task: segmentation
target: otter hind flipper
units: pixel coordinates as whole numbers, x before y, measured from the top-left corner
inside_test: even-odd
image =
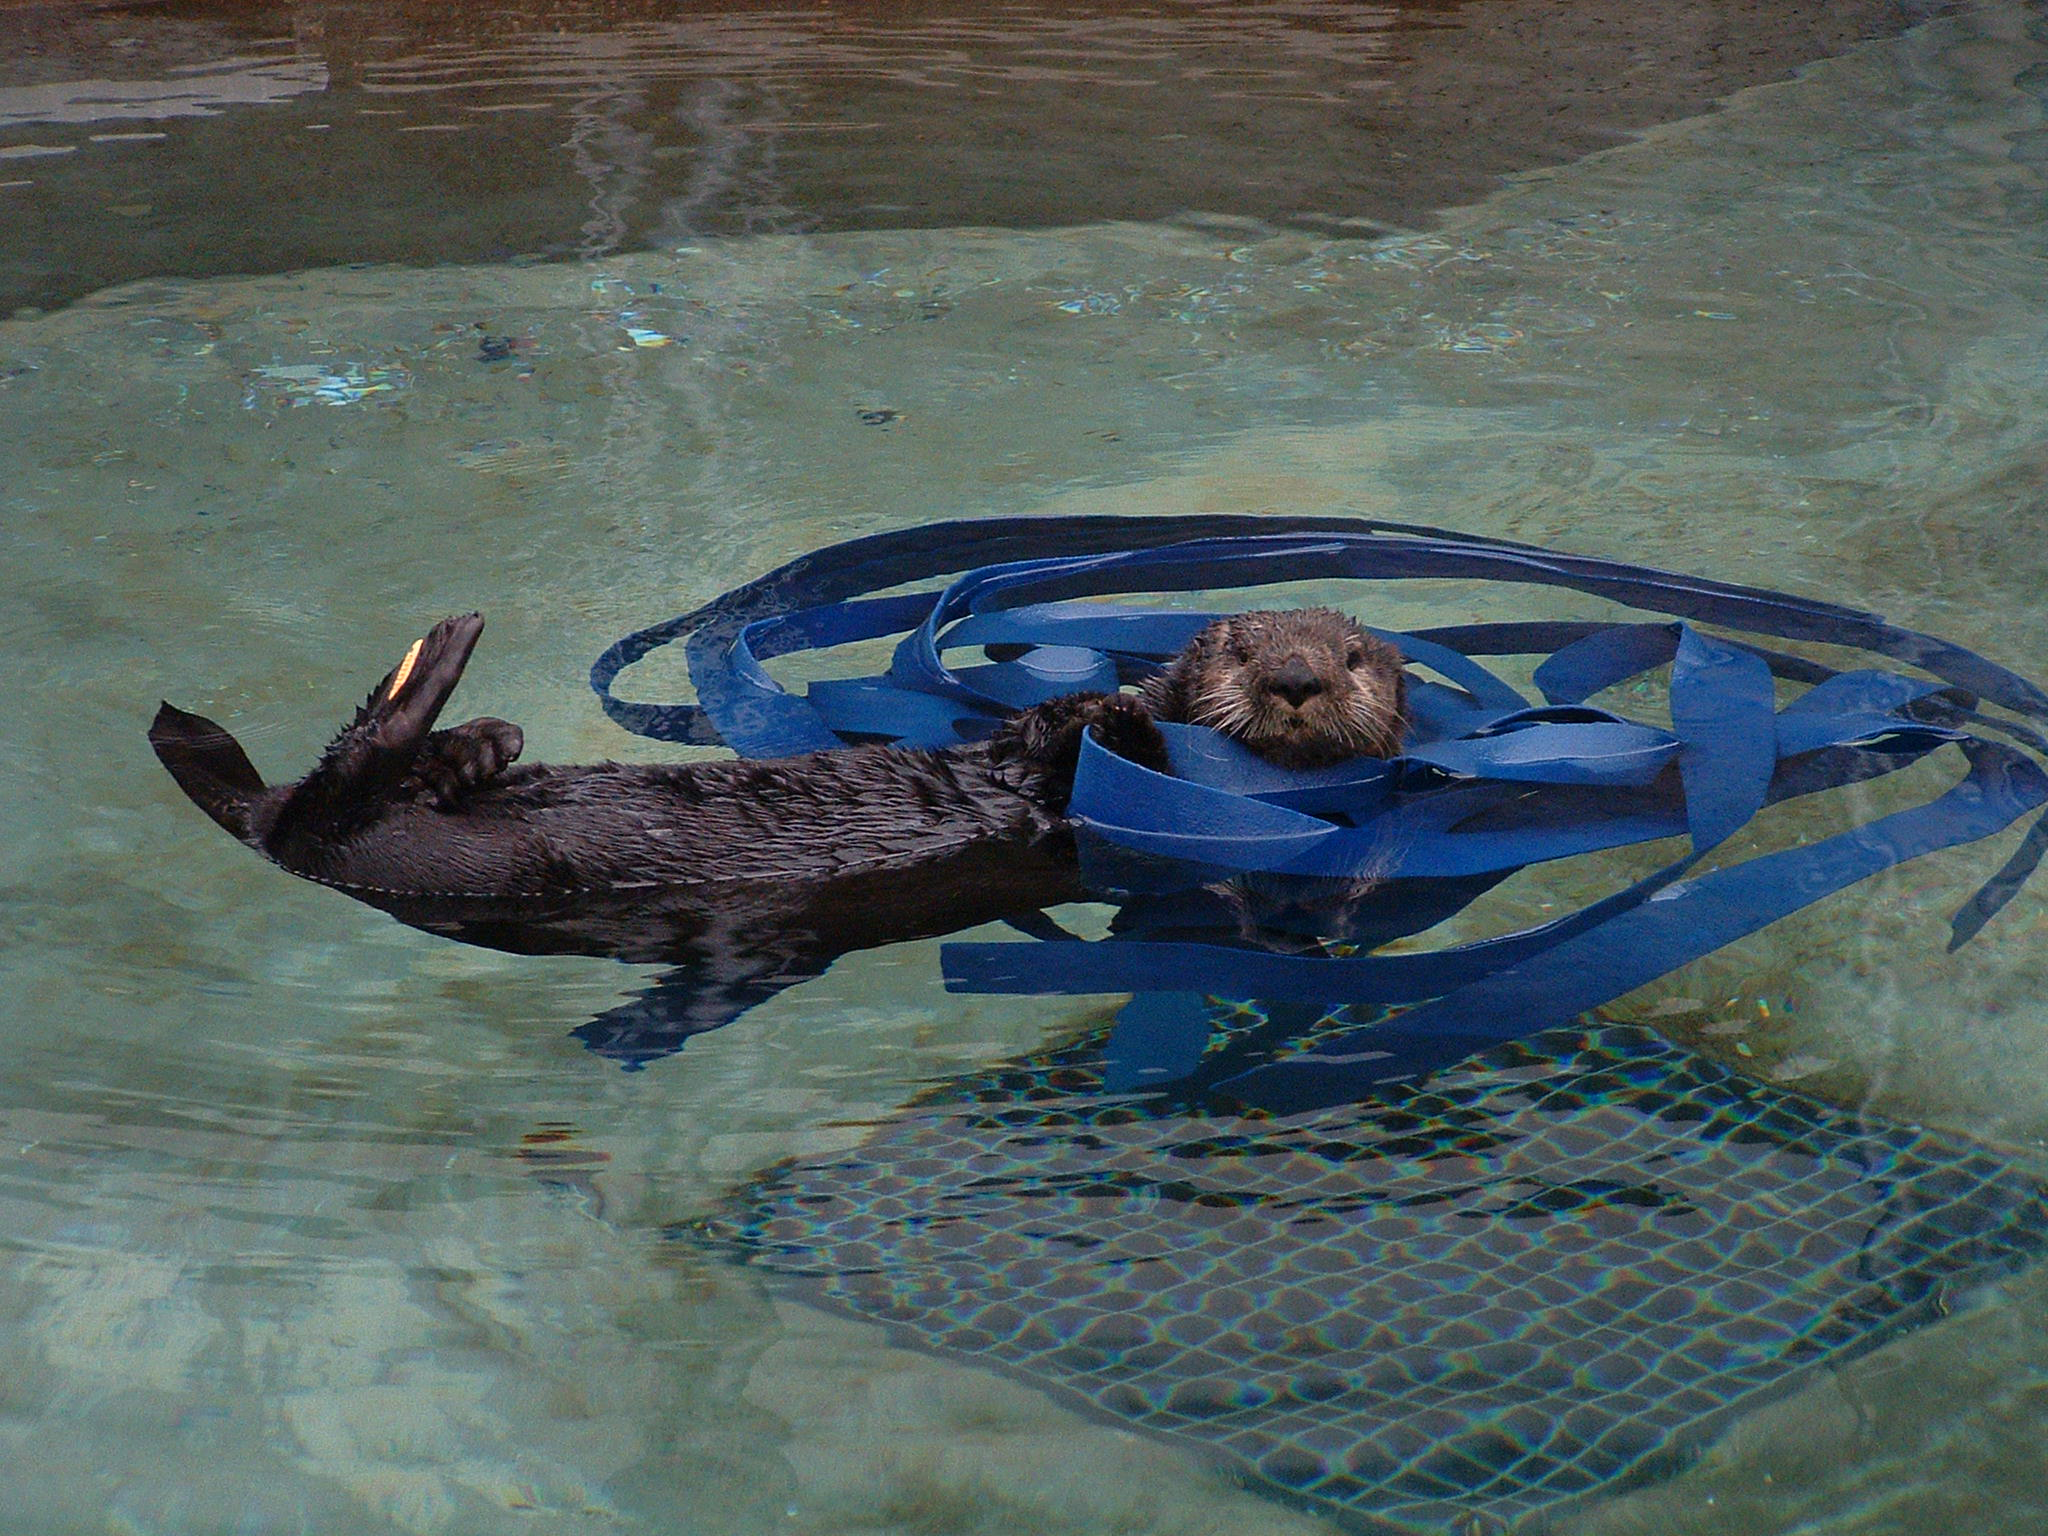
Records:
[[[444,619],[410,647],[401,662],[382,679],[299,787],[299,798],[334,803],[385,796],[406,777],[426,744],[435,721],[459,680],[485,623],[480,615],[473,613]]]
[[[483,617],[475,612],[443,619],[411,646],[399,664],[372,691],[349,730],[372,730],[376,747],[389,751],[412,751],[424,740],[460,679],[484,627]]]
[[[231,834],[247,841],[250,829],[250,810],[255,797],[265,791],[265,783],[234,736],[214,721],[163,702],[149,729],[148,738],[158,758],[191,800]]]
[[[279,806],[274,823],[263,834],[263,847],[290,868],[305,863],[310,849],[333,844],[386,815],[406,794],[404,788],[428,741],[435,719],[458,683],[485,623],[480,615],[473,613],[443,619],[407,651],[404,658],[376,687],[348,725],[335,737],[311,772],[290,789]]]

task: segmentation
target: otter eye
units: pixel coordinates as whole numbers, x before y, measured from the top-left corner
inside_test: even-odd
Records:
[[[1353,649],[1347,652],[1346,663],[1347,668],[1354,670],[1364,665],[1367,659],[1366,654],[1363,649]]]

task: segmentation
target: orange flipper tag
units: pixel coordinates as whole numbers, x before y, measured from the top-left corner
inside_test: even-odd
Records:
[[[395,700],[412,672],[424,643],[424,638],[414,641],[393,675],[385,696],[387,702]]]

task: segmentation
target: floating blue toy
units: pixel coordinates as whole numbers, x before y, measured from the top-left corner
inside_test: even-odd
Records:
[[[1393,1020],[1256,1067],[1224,1086],[1247,1104],[1292,1111],[1345,1101],[1391,1073],[1411,1074],[1565,1021],[1901,860],[1992,835],[2048,801],[2048,743],[2028,722],[2048,722],[2048,692],[1971,651],[1856,610],[1794,596],[1428,528],[1338,517],[1023,518],[944,523],[842,543],[799,559],[682,617],[620,640],[592,668],[592,682],[611,717],[640,734],[775,757],[869,739],[942,746],[986,734],[1005,714],[1062,693],[1143,681],[1217,615],[1105,604],[1114,595],[1232,589],[1303,580],[1459,578],[1565,587],[1660,617],[1654,622],[1505,622],[1379,634],[1436,677],[1411,683],[1412,736],[1404,756],[1303,773],[1276,768],[1205,727],[1167,726],[1175,775],[1157,774],[1086,743],[1071,809],[1104,884],[1128,888],[1163,861],[1198,879],[1233,874],[1446,882],[1471,894],[1529,864],[1682,835],[1691,846],[1658,872],[1555,922],[1427,954],[1285,954],[1124,934],[1085,943],[1049,925],[1029,944],[948,944],[942,957],[949,986],[961,991],[1186,992],[1297,1002],[1415,1005]],[[1891,773],[1951,746],[1967,771],[1936,799],[1817,842],[1692,876],[1693,868],[1767,805]],[[888,673],[785,690],[761,665],[777,655],[900,634]],[[1154,1010],[1139,1010],[1110,1054],[1124,1087],[1170,1080],[1191,1050]],[[612,681],[651,649],[683,638],[699,704],[650,705],[616,699]],[[1967,941],[2018,890],[2048,844],[2039,819],[2005,867],[1955,913],[1952,947]],[[1668,666],[1670,726],[1643,723],[1584,702],[1604,689]],[[1850,648],[1914,669],[1833,667],[1759,644],[1756,636]],[[1480,658],[1540,656],[1528,698]],[[942,588],[875,595],[944,576]],[[1781,707],[1778,684],[1801,690]]]

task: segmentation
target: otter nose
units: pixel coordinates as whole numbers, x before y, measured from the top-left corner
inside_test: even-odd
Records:
[[[1269,689],[1296,708],[1301,707],[1308,699],[1323,691],[1323,685],[1313,668],[1301,656],[1292,656],[1270,676]]]

